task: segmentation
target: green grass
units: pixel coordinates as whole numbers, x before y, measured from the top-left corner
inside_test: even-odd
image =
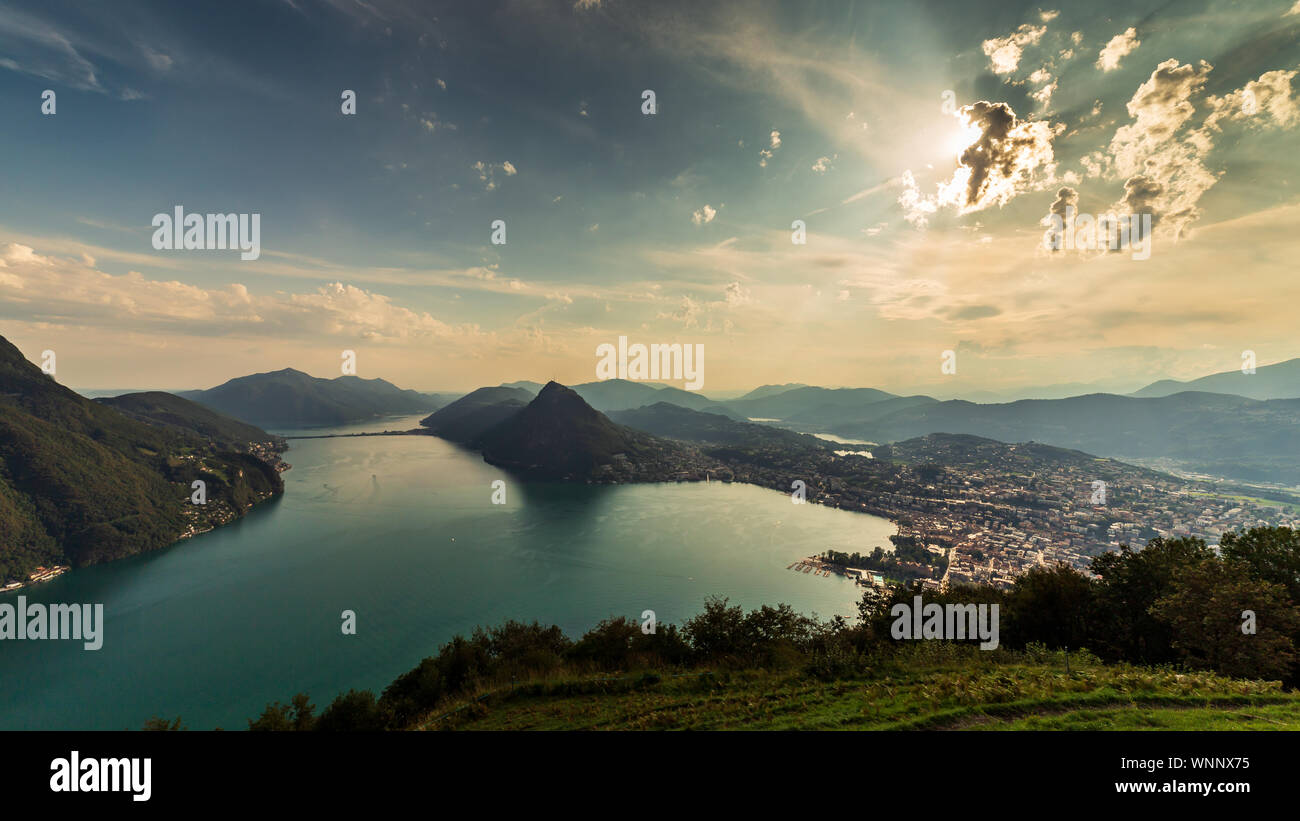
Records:
[[[619,678],[555,677],[478,694],[433,713],[418,725],[418,729],[502,730],[730,730],[751,729],[774,730],[963,730],[1191,730],[1300,729],[1300,695],[1283,692],[1278,683],[1232,680],[1206,673],[1182,673],[1172,670],[1074,663],[1069,673],[1057,662],[970,661],[892,664],[875,672],[832,682],[819,681],[797,672],[745,671],[650,675],[630,674]]]
[[[1237,502],[1248,502],[1260,506],[1280,508],[1294,505],[1290,503],[1246,495],[1217,493],[1193,491],[1189,491],[1189,495],[1229,500]]]

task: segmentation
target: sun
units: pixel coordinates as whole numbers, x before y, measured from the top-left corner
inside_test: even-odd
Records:
[[[943,143],[943,153],[954,158],[959,158],[964,151],[979,140],[982,131],[978,125],[971,122],[957,113],[954,117],[954,127],[945,137]]]

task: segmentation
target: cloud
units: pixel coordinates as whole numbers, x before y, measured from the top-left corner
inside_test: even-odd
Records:
[[[1002,38],[995,38],[983,41],[982,45],[983,53],[990,58],[990,68],[996,74],[1008,74],[1016,70],[1026,46],[1037,44],[1046,31],[1046,26],[1035,27],[1029,24],[1023,24],[1014,32]]]
[[[726,286],[724,300],[728,306],[736,306],[745,304],[750,302],[750,296],[748,291],[737,281],[733,281]]]
[[[715,218],[717,211],[706,203],[703,207],[693,212],[691,220],[693,224],[698,226],[706,224],[710,222]]]
[[[453,131],[457,130],[457,125],[439,120],[437,112],[428,112],[424,116],[419,118],[419,124],[428,132],[433,133],[440,129]]]
[[[960,155],[957,168],[950,179],[939,184],[937,194],[930,196],[922,195],[910,171],[904,175],[904,191],[899,200],[909,222],[922,227],[926,222],[926,216],[945,206],[955,208],[960,215],[1007,203],[1021,192],[1034,189],[1055,177],[1055,164],[1052,139],[1064,129],[1040,120],[1020,120],[1008,104],[981,101],[962,108],[957,114],[966,128],[978,132],[978,137]]]
[[[172,67],[174,62],[172,57],[157,51],[147,46],[141,46],[141,51],[152,68],[160,72],[168,72]]]
[[[517,169],[511,162],[507,161],[500,163],[486,163],[482,161],[477,161],[470,167],[478,172],[479,178],[488,192],[497,189],[496,172],[501,171],[507,176],[513,176],[517,174]]]
[[[1201,215],[1196,203],[1204,192],[1214,185],[1219,177],[1206,168],[1205,158],[1213,146],[1208,130],[1185,130],[1196,110],[1192,100],[1201,91],[1212,68],[1207,62],[1180,65],[1175,58],[1159,64],[1150,77],[1140,86],[1126,107],[1134,122],[1118,128],[1111,141],[1108,156],[1098,159],[1095,167],[1125,180],[1125,194],[1115,206],[1122,213],[1140,213],[1128,210],[1136,202],[1153,215],[1153,224],[1163,223],[1168,234],[1176,240],[1184,236],[1188,226]]]
[[[957,320],[973,320],[987,318],[997,316],[1002,313],[1001,309],[990,305],[970,305],[955,310],[949,313],[950,318]]]
[[[678,322],[685,328],[692,328],[699,327],[699,320],[701,316],[702,309],[699,303],[687,296],[681,296],[678,310],[661,312],[656,315],[656,319],[664,319]]]
[[[769,147],[760,151],[760,167],[766,167],[767,163],[773,156],[776,150],[780,148],[781,144],[781,139],[780,132],[776,130],[770,131]]]
[[[1056,198],[1049,207],[1048,214],[1042,219],[1040,224],[1049,228],[1053,226],[1052,216],[1056,216],[1060,219],[1063,230],[1068,233],[1073,230],[1073,216],[1066,209],[1073,209],[1076,215],[1078,211],[1079,196],[1076,190],[1067,186],[1059,188]]]
[[[823,174],[830,169],[832,160],[830,157],[822,156],[811,166],[811,170],[819,174]]]
[[[1121,60],[1139,47],[1141,43],[1137,38],[1135,29],[1131,27],[1120,34],[1114,36],[1099,53],[1099,57],[1095,65],[1104,72],[1109,72],[1118,68]]]
[[[129,333],[151,332],[198,336],[257,336],[271,339],[329,337],[389,342],[437,338],[444,339],[472,334],[467,325],[457,328],[426,314],[394,304],[388,296],[335,281],[306,293],[283,293],[255,296],[240,282],[209,289],[181,282],[150,279],[135,270],[118,276],[96,270],[93,258],[83,255],[80,259],[40,255],[32,247],[10,242],[0,246],[0,315],[7,319],[110,328]]]
[[[1204,124],[1208,128],[1219,129],[1224,121],[1253,122],[1262,125],[1270,124],[1283,128],[1288,128],[1300,122],[1300,108],[1292,94],[1292,82],[1299,72],[1295,70],[1287,71],[1278,70],[1265,73],[1256,81],[1249,81],[1241,88],[1222,97],[1210,96],[1207,101],[1210,111]]]
[[[0,37],[5,43],[6,57],[0,65],[8,69],[64,84],[76,89],[108,93],[99,80],[97,67],[87,59],[71,39],[44,21],[7,7],[0,16]]]

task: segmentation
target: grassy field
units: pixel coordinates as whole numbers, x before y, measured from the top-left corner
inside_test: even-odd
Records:
[[[1068,673],[1059,657],[1043,662],[965,660],[954,662],[913,660],[858,677],[826,682],[796,672],[738,671],[633,674],[615,677],[561,677],[501,688],[452,705],[420,722],[418,729],[497,730],[798,730],[1137,730],[1146,729],[1187,730],[1300,729],[1300,694],[1284,693],[1277,683],[1231,680],[1210,674],[1073,662]]]
[[[1291,506],[1289,503],[1257,497],[1237,494],[1189,491],[1189,495],[1221,499],[1239,502],[1246,502],[1266,507],[1272,507],[1279,508]]]

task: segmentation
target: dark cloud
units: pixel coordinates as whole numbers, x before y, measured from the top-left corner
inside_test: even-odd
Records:
[[[986,305],[971,305],[952,311],[949,315],[951,319],[962,320],[972,320],[992,317],[1000,315],[1002,311],[994,306]]]
[[[1165,187],[1151,177],[1144,175],[1134,175],[1124,182],[1125,193],[1122,202],[1127,211],[1132,214],[1152,214],[1152,222],[1153,226],[1160,221],[1160,215],[1156,208],[1156,204],[1165,191]]]
[[[980,138],[962,153],[959,164],[970,169],[964,208],[978,208],[1010,198],[996,190],[1008,183],[1012,189],[1038,165],[1052,160],[1051,138],[1054,133],[1045,124],[1019,120],[1011,107],[1004,103],[981,101],[963,108],[963,113],[970,123],[981,129]]]
[[[1051,205],[1049,209],[1049,216],[1056,215],[1060,217],[1064,222],[1066,215],[1066,207],[1073,207],[1077,213],[1079,197],[1076,190],[1068,186],[1064,186],[1057,191],[1057,198]]]

